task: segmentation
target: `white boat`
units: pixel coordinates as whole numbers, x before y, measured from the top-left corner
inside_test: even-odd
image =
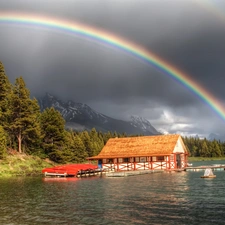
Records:
[[[200,177],[203,178],[214,178],[217,176],[215,175],[214,175],[211,168],[207,168],[205,171],[203,176]]]
[[[191,163],[187,163],[188,168],[189,167],[193,166],[193,164]]]

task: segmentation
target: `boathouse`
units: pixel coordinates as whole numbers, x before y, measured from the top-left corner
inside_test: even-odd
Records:
[[[186,148],[180,135],[174,134],[176,135],[168,135],[146,136],[133,137],[121,138],[110,138],[99,154],[99,155],[92,157],[87,158],[90,160],[98,160],[98,167],[105,170],[114,171],[146,170],[172,170],[185,168],[187,166],[187,162],[188,152]]]

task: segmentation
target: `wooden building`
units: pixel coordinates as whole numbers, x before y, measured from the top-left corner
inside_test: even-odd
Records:
[[[87,158],[90,160],[98,160],[98,164],[99,168],[100,168],[112,171],[146,170],[154,170],[161,169],[166,170],[181,169],[187,166],[187,160],[188,152],[186,148],[180,135],[169,135],[147,136],[134,137],[122,138],[112,138],[108,140],[108,141],[100,153],[96,156]]]

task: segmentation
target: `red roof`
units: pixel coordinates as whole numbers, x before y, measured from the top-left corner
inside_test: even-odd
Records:
[[[176,134],[172,135],[168,135],[146,136],[133,137],[121,138],[113,138],[109,139],[105,146],[103,148],[99,155],[92,157],[87,158],[90,159],[94,159],[111,158],[122,157],[120,158],[129,157],[152,156],[163,156],[172,154],[178,140],[180,140],[185,152],[187,153],[187,150],[184,144],[180,135]]]

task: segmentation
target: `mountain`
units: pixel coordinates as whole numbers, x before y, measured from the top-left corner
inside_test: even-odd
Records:
[[[207,139],[212,141],[215,140],[225,141],[225,137],[221,135],[213,133],[210,133]]]
[[[44,97],[38,99],[39,104],[42,111],[47,108],[53,107],[61,113],[64,118],[66,122],[66,128],[68,128],[79,131],[86,130],[90,130],[94,127],[99,131],[105,132],[110,131],[114,132],[115,131],[119,133],[135,134],[152,135],[156,135],[160,134],[150,123],[149,121],[143,118],[136,116],[131,116],[131,121],[127,121],[115,119],[95,111],[87,105],[82,103],[77,103],[70,101],[65,102],[60,100],[53,96],[48,93]]]
[[[164,135],[168,135],[169,133],[166,129],[162,128],[159,128],[158,131],[159,132]]]
[[[151,124],[148,120],[142,117],[136,116],[131,116],[131,120],[130,124],[135,127],[137,127],[142,129],[142,131],[146,132],[150,132],[154,134],[159,134],[159,133]]]

